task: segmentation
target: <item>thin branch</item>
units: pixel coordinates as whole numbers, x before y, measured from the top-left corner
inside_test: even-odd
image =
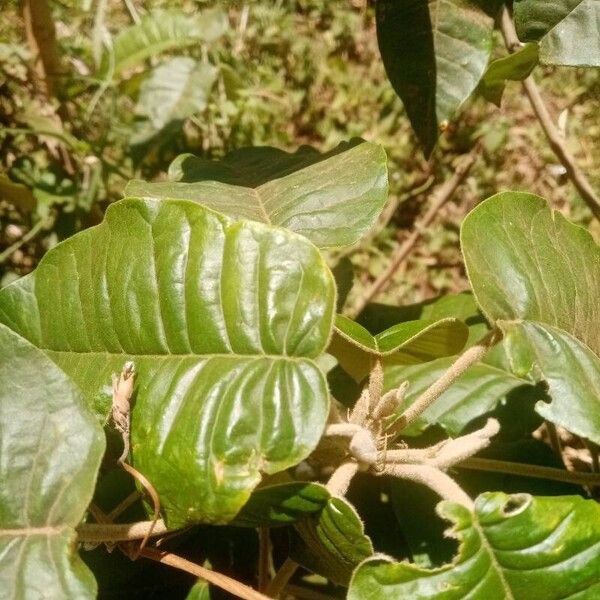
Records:
[[[600,220],[600,199],[584,174],[577,166],[573,157],[565,147],[564,140],[549,113],[533,77],[529,76],[521,82],[535,115],[543,130],[550,146],[555,155],[565,168],[568,176],[596,218]],[[511,53],[520,48],[521,44],[517,36],[513,22],[506,5],[502,11],[500,23],[501,31],[508,49]]]
[[[268,527],[258,527],[259,547],[258,574],[258,588],[260,592],[264,592],[268,587],[270,576],[271,552],[271,543]]]
[[[134,523],[121,524],[83,523],[77,527],[77,533],[78,541],[83,542],[100,543],[107,542],[111,543],[143,539],[151,533],[152,536],[161,536],[169,531],[163,520],[160,519],[156,521],[142,521]]]
[[[267,588],[265,593],[271,598],[278,598],[281,593],[288,583],[291,578],[299,567],[299,564],[290,558],[287,558],[277,572]]]
[[[483,358],[489,348],[495,344],[500,338],[500,333],[495,330],[488,333],[480,342],[466,350],[449,368],[447,371],[415,400],[391,427],[391,431],[395,432],[399,432],[412,423],[421,414],[467,370],[471,366]]]
[[[171,566],[201,578],[212,584],[217,586],[236,596],[245,600],[271,600],[269,597],[223,574],[208,569],[172,553],[163,551],[153,548],[145,548],[141,551],[141,555],[152,560]]]
[[[452,478],[442,471],[434,467],[426,465],[392,464],[386,464],[382,471],[381,475],[387,475],[416,482],[425,485],[437,493],[441,498],[461,504],[471,510],[473,509],[473,501]]]
[[[464,469],[503,473],[511,475],[516,475],[558,481],[580,485],[593,486],[600,485],[600,474],[569,471],[556,468],[489,459],[479,458],[468,458],[467,460],[455,465],[455,467]]]
[[[46,217],[48,218],[41,219],[26,233],[7,248],[0,253],[0,264],[2,264],[15,252],[25,244],[32,240],[45,228],[49,227],[54,221],[54,217]]]
[[[430,206],[418,223],[414,226],[413,230],[406,240],[396,249],[392,255],[388,266],[358,300],[351,309],[347,311],[347,315],[352,318],[356,317],[365,307],[387,287],[394,275],[408,256],[417,242],[432,222],[441,208],[447,203],[461,183],[465,180],[472,167],[475,163],[481,151],[480,143],[476,145],[456,169],[452,177],[439,187]]]

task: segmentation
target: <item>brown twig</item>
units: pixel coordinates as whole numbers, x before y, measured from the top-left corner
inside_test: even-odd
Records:
[[[287,558],[278,570],[266,590],[267,595],[271,598],[278,598],[283,590],[287,585],[289,581],[299,567],[299,564],[290,558]]]
[[[510,475],[516,475],[564,482],[578,485],[595,486],[600,485],[600,474],[570,471],[549,467],[489,459],[479,458],[469,458],[455,465],[455,467],[473,470],[504,473]]]
[[[143,539],[151,534],[153,536],[161,536],[169,531],[163,520],[160,519],[156,521],[142,521],[134,523],[117,524],[111,523],[82,523],[77,528],[78,541],[82,542],[99,543],[107,542],[112,543],[129,541]]]
[[[236,596],[245,600],[271,600],[269,597],[221,573],[216,572],[189,561],[175,554],[163,551],[153,548],[144,548],[141,552],[141,556],[148,558],[157,562],[171,566],[201,578],[212,584],[217,586]]]
[[[258,576],[258,588],[260,592],[264,592],[268,587],[270,576],[269,576],[271,560],[271,543],[268,527],[258,527],[259,547]]]
[[[538,121],[542,128],[552,150],[565,169],[569,178],[596,218],[600,220],[600,199],[584,174],[577,166],[573,157],[565,147],[564,140],[550,115],[533,77],[529,76],[522,81],[522,86]],[[508,51],[513,52],[521,47],[511,16],[506,6],[502,10],[500,26]]]
[[[495,330],[490,332],[479,342],[465,351],[448,369],[447,371],[428,388],[411,404],[391,427],[390,432],[398,433],[412,423],[421,414],[444,392],[471,366],[483,358],[486,352],[500,339],[500,333]]]
[[[376,279],[347,312],[347,316],[354,318],[376,297],[387,287],[394,275],[406,259],[423,233],[432,222],[441,208],[447,203],[461,183],[465,180],[470,170],[476,161],[481,151],[480,143],[476,145],[456,169],[452,177],[442,184],[434,195],[432,202],[424,215],[414,227],[407,239],[396,249],[390,258],[389,265]]]

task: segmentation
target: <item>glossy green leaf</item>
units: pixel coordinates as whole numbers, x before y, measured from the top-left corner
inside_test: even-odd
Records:
[[[234,517],[265,473],[274,473],[298,463],[311,452],[320,438],[329,411],[325,378],[313,360],[324,351],[332,325],[335,295],[333,278],[318,250],[304,238],[285,230],[245,221],[234,222],[193,202],[128,199],[110,206],[102,224],[70,238],[47,253],[34,273],[0,291],[0,320],[43,350],[80,385],[89,401],[105,416],[111,397],[111,374],[120,372],[125,361],[134,359],[138,373],[132,421],[133,465],[151,480],[158,493],[170,526],[199,521],[226,522]]]
[[[283,227],[303,235],[320,247],[349,245],[357,241],[375,222],[387,199],[388,185],[385,153],[380,145],[364,142],[357,145],[344,145],[325,156],[306,151],[290,155],[274,149],[247,149],[241,154],[237,153],[222,163],[207,164],[193,177],[202,177],[202,181],[149,183],[135,180],[127,184],[125,195],[149,199],[175,198],[192,200],[235,219],[247,219]],[[235,168],[231,166],[241,155],[240,166]]]
[[[598,299],[600,295],[600,249],[587,231],[570,223],[557,212],[550,210],[542,198],[522,193],[502,193],[480,204],[464,221],[461,234],[463,253],[476,299],[489,320],[502,328],[508,339],[507,347],[514,371],[520,376],[527,375],[547,381],[552,402],[548,404],[538,403],[536,410],[550,420],[584,437],[600,443],[600,322],[597,317]],[[485,240],[480,234],[486,231]]]
[[[234,525],[254,527],[263,526],[271,527],[290,524],[322,510],[330,500],[330,495],[326,488],[320,484],[305,482],[290,482],[273,485],[266,485],[255,490],[232,524]]]
[[[434,149],[441,125],[453,118],[457,110],[475,89],[486,68],[491,51],[494,16],[499,3],[494,0],[403,0],[380,0],[376,3],[377,33],[379,46],[387,74],[395,90],[403,101],[406,111],[416,134],[428,155]]]
[[[353,506],[341,497],[331,497],[319,515],[300,522],[295,525],[298,536],[292,538],[292,545],[290,549],[290,557],[303,566],[312,571],[320,574],[341,585],[347,585],[354,568],[373,553],[373,547],[370,539],[365,535],[363,524]]]
[[[112,41],[111,47],[105,51],[100,69],[100,76],[118,77],[125,70],[140,64],[149,58],[167,51],[194,45],[213,42],[223,35],[229,26],[226,13],[219,9],[212,9],[193,14],[187,14],[177,8],[172,10],[156,10],[143,17],[139,23],[132,25],[121,30]]]
[[[515,0],[513,5],[515,24],[519,38],[523,41],[540,41],[540,61],[545,64],[553,64],[571,66],[600,66],[600,5],[597,0]]]
[[[543,498],[522,494],[484,493],[476,500],[474,513],[460,505],[447,502],[439,504],[439,514],[455,523],[452,532],[462,543],[454,562],[435,569],[423,569],[409,563],[395,563],[384,557],[375,557],[362,563],[354,573],[348,595],[349,600],[412,598],[416,600],[469,598],[475,600],[556,600],[564,598],[596,598],[600,592],[600,506],[593,500],[585,500],[577,496]]]
[[[484,362],[479,362],[472,366],[447,390],[431,405],[417,419],[404,433],[408,435],[417,435],[432,425],[442,425],[451,436],[458,436],[470,422],[494,409],[497,405],[505,400],[507,394],[516,388],[529,383],[528,380],[515,376],[512,372]],[[455,357],[437,359],[428,363],[409,366],[389,366],[384,369],[385,381],[385,390],[397,388],[406,380],[410,383],[399,413],[411,404],[450,367]]]
[[[336,318],[334,333],[327,351],[338,359],[339,364],[356,380],[360,381],[367,375],[371,368],[373,360],[379,358],[386,364],[416,364],[433,360],[437,358],[456,354],[463,348],[468,336],[468,328],[458,319],[448,318],[437,321],[421,320],[400,323],[373,336],[363,326],[339,314]]]
[[[537,43],[528,43],[524,47],[513,53],[493,61],[489,65],[480,83],[480,91],[485,98],[500,107],[500,105],[505,86],[507,80],[515,81],[519,81],[528,77],[539,60],[539,48]]]
[[[0,482],[0,595],[16,599],[37,598],[95,598],[96,581],[75,551],[75,529],[82,519],[92,496],[98,470],[104,449],[104,436],[100,426],[85,405],[78,391],[62,371],[39,350],[4,326],[0,324]]]
[[[199,63],[192,58],[180,56],[167,61],[155,68],[141,84],[138,102],[135,109],[135,114],[149,121],[155,133],[172,121],[182,120],[205,108],[208,96],[217,76],[218,69],[211,64]]]

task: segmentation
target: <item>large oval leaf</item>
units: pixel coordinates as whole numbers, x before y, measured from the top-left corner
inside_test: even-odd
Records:
[[[524,41],[540,41],[540,59],[542,63],[572,66],[600,66],[600,5],[597,0],[515,0],[513,7],[516,28],[520,39]]]
[[[39,350],[4,326],[0,324],[0,482],[0,588],[2,597],[21,598],[95,598],[97,582],[74,550],[75,528],[80,522],[92,497],[96,478],[105,443],[102,430],[75,387],[63,372]]]
[[[395,90],[402,100],[415,132],[428,156],[435,146],[441,124],[452,119],[456,111],[475,89],[486,68],[492,47],[493,15],[499,4],[497,0],[403,0],[379,0],[376,4],[378,43],[387,74]]]
[[[325,155],[305,150],[290,154],[274,149],[243,149],[221,163],[205,164],[209,161],[194,161],[186,167],[184,158],[178,169],[186,169],[187,178],[199,179],[192,183],[178,182],[149,183],[134,180],[127,185],[125,195],[151,199],[175,198],[192,200],[235,219],[249,219],[286,228],[303,235],[320,247],[341,246],[353,244],[374,224],[387,199],[388,190],[386,156],[381,146],[366,142],[356,145],[344,145]]]
[[[300,235],[256,223],[230,220],[189,201],[148,201],[130,199],[111,205],[102,224],[75,236],[48,252],[33,274],[0,291],[0,320],[41,348],[72,377],[104,415],[110,400],[111,373],[120,372],[125,361],[134,359],[138,372],[135,405],[132,416],[132,449],[134,463],[151,481],[159,493],[169,524],[178,525],[193,521],[226,522],[236,514],[260,480],[260,474],[283,470],[307,456],[319,440],[328,414],[327,390],[323,374],[313,361],[326,347],[332,324],[335,295],[333,278],[317,249]]]
[[[454,562],[436,569],[424,569],[408,563],[395,563],[384,557],[368,558],[354,573],[348,595],[349,600],[410,598],[414,600],[471,598],[475,600],[550,600],[566,598],[596,598],[600,592],[600,507],[595,501],[573,496],[543,498],[520,494],[486,493],[477,498],[474,513],[460,505],[444,502],[439,505],[440,514],[454,522],[453,534],[463,543]]]
[[[548,405],[540,404],[535,408],[548,419],[584,437],[600,442],[600,322],[597,317],[598,299],[600,295],[600,249],[587,231],[566,221],[560,214],[550,210],[542,198],[522,193],[503,193],[489,199],[474,209],[464,221],[461,234],[463,253],[476,298],[486,316],[505,330],[512,366],[519,376],[527,374],[547,381],[552,402]]]

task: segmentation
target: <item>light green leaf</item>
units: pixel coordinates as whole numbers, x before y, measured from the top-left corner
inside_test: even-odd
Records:
[[[380,0],[376,3],[377,33],[379,46],[387,74],[395,90],[402,100],[414,130],[428,156],[437,142],[440,127],[453,118],[457,110],[476,88],[486,68],[491,51],[494,16],[499,4],[496,0],[438,0],[402,2],[395,0]]]
[[[324,576],[341,585],[347,585],[353,570],[362,561],[373,554],[373,547],[370,539],[365,535],[362,521],[350,503],[339,497],[331,497],[319,515],[300,522],[294,525],[299,537],[293,537],[290,552],[291,558],[308,569]]]
[[[327,351],[335,357],[339,363],[356,381],[360,381],[368,374],[375,359],[381,359],[384,364],[416,364],[433,360],[437,358],[456,354],[463,348],[468,336],[468,327],[458,319],[448,318],[437,321],[421,320],[400,323],[373,336],[363,326],[339,314],[336,318],[334,333]]]
[[[187,14],[178,9],[171,10],[156,10],[143,17],[139,23],[121,30],[114,39],[110,48],[105,52],[100,69],[100,76],[112,75],[113,79],[119,77],[125,70],[143,63],[147,59],[163,52],[197,44],[213,42],[223,35],[229,26],[226,13],[219,9],[208,9],[196,14]]]
[[[182,120],[206,108],[207,98],[216,79],[218,70],[212,65],[198,62],[191,58],[180,56],[172,59],[155,68],[141,84],[139,98],[135,110],[136,114],[149,120],[155,132],[160,130],[172,121]]]
[[[102,429],[85,405],[78,391],[62,371],[39,350],[4,326],[0,324],[0,482],[0,588],[13,599],[44,598],[94,598],[96,594],[96,581],[75,551],[75,529],[82,519],[91,499],[105,444]]]
[[[439,506],[440,515],[454,522],[452,532],[462,543],[454,562],[435,569],[423,569],[409,563],[395,563],[384,557],[374,557],[362,563],[354,573],[348,595],[348,600],[411,598],[417,600],[433,599],[438,600],[469,598],[475,600],[556,600],[564,598],[596,598],[600,592],[600,506],[593,500],[585,500],[577,496],[553,497],[533,497],[527,494],[485,493],[477,498],[474,513],[460,505],[443,501]]]
[[[246,149],[221,163],[205,164],[200,168],[195,160],[188,170],[184,158],[174,171],[203,179],[192,183],[178,182],[150,183],[134,180],[127,185],[125,195],[150,199],[176,198],[192,200],[235,219],[248,219],[287,228],[303,235],[320,247],[349,245],[355,242],[373,226],[387,199],[388,185],[385,153],[380,145],[365,142],[354,145],[345,144],[326,155],[319,155],[305,150],[292,155],[273,149]],[[240,166],[233,166],[239,156]]]
[[[234,222],[193,202],[128,199],[110,206],[102,224],[72,237],[46,254],[33,274],[0,290],[0,320],[31,341],[74,378],[101,415],[106,414],[111,396],[111,373],[120,372],[125,361],[134,359],[138,374],[132,421],[133,464],[155,485],[170,526],[199,521],[224,523],[234,518],[264,474],[284,470],[306,457],[319,441],[329,411],[325,377],[313,361],[325,349],[332,325],[335,296],[334,280],[318,250],[304,238],[285,230],[245,221]]]
[[[515,24],[519,38],[523,41],[540,41],[540,61],[545,64],[551,64],[571,66],[600,66],[600,3],[596,0],[515,0],[513,5]]]
[[[507,80],[516,81],[521,81],[528,77],[538,62],[539,58],[539,49],[537,43],[528,43],[524,47],[513,53],[493,61],[489,65],[480,83],[480,91],[485,98],[500,107],[500,105],[505,86]]]
[[[211,600],[210,584],[204,580],[198,579],[192,587],[188,593],[185,600]]]
[[[537,404],[536,410],[554,422],[589,439],[600,443],[600,322],[597,318],[598,299],[600,295],[600,249],[586,230],[570,223],[560,214],[550,210],[543,199],[529,194],[509,192],[497,195],[482,203],[468,215],[463,224],[461,236],[466,265],[476,299],[489,320],[503,329],[509,341],[507,347],[514,371],[519,375],[527,374],[548,381],[551,405]]]
[[[255,490],[232,524],[238,526],[256,527],[261,526],[271,527],[285,525],[292,523],[322,510],[330,500],[330,494],[322,484],[295,481],[281,484],[266,485]]]

